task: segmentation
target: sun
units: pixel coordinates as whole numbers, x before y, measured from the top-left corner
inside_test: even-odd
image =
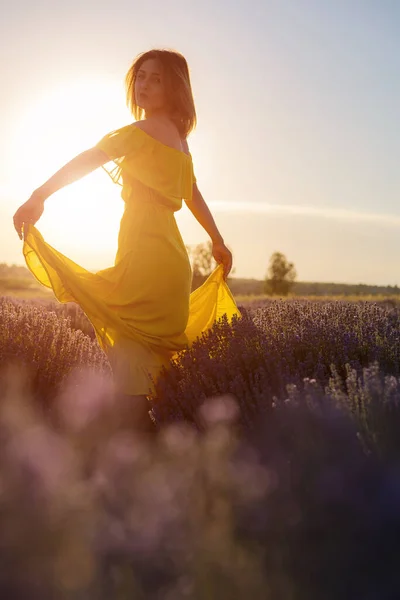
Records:
[[[10,149],[12,160],[7,176],[11,179],[16,197],[16,208],[30,197],[31,193],[76,155],[92,146],[109,131],[127,124],[133,120],[124,103],[124,91],[120,81],[105,81],[92,78],[70,82],[64,81],[48,89],[43,89],[30,99],[28,108],[18,116]],[[36,225],[46,241],[73,260],[91,270],[101,269],[113,264],[116,251],[119,225],[124,206],[120,194],[121,189],[112,182],[102,168],[65,187],[46,200],[44,213]]]

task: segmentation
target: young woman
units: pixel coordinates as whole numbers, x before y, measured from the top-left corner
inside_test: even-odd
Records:
[[[232,257],[197,186],[187,137],[196,124],[196,115],[187,62],[181,54],[173,51],[155,49],[138,55],[125,77],[127,103],[136,121],[107,134],[93,147],[75,157],[32,194],[14,215],[14,226],[23,243],[23,252],[28,268],[43,285],[52,288],[59,302],[73,301],[80,305],[93,325],[98,342],[109,358],[120,402],[126,407],[126,417],[145,430],[155,427],[149,415],[148,395],[154,390],[152,381],[178,351],[184,349],[224,313],[230,318],[239,312],[225,280],[232,268]],[[125,206],[118,238],[118,249],[114,266],[92,273],[75,263],[46,243],[34,225],[43,213],[45,201],[60,188],[81,178],[101,166],[120,187]],[[218,265],[205,284],[191,294],[192,271],[186,249],[175,220],[174,212],[181,208],[183,200],[212,239],[213,255]]]

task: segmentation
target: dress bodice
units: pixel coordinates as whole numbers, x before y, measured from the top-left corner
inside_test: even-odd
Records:
[[[169,146],[161,142],[133,123],[106,134],[95,146],[104,151],[110,159],[110,163],[104,164],[103,168],[115,183],[122,186],[122,197],[126,202],[134,187],[138,188],[137,182],[151,189],[162,199],[164,204],[175,211],[181,208],[183,199],[192,200],[193,184],[197,181],[194,173],[192,156]]]

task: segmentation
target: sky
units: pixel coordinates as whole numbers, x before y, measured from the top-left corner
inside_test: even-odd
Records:
[[[145,2],[122,0],[115,4],[101,0],[40,0],[15,0],[2,8],[0,24],[0,73],[2,82],[0,100],[0,262],[23,265],[22,244],[13,228],[12,217],[17,208],[61,166],[98,141],[105,133],[133,121],[125,105],[124,76],[136,55],[152,48],[168,48],[181,52],[188,62],[198,121],[188,140],[199,188],[233,256],[234,277],[264,279],[272,252],[281,251],[295,265],[300,281],[400,285],[400,2],[396,0],[177,0]],[[46,202],[44,214],[36,225],[46,241],[79,264],[93,271],[113,265],[123,204],[118,189],[101,169],[53,194]],[[175,216],[186,245],[207,242],[208,236],[185,205]]]

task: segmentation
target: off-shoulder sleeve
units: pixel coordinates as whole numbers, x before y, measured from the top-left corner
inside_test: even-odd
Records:
[[[108,133],[95,144],[95,147],[100,149],[109,157],[110,162],[102,166],[114,182],[122,186],[123,185],[122,176],[122,165],[125,159],[132,159],[142,148],[145,141],[138,127],[131,124],[112,131]]]
[[[197,181],[194,171],[193,162],[193,158],[191,162],[192,179],[193,183],[196,183]]]
[[[185,160],[183,165],[182,190],[182,194],[181,198],[187,201],[192,201],[193,197],[193,187],[197,180],[195,175],[192,156],[189,152],[189,156],[188,160]]]

